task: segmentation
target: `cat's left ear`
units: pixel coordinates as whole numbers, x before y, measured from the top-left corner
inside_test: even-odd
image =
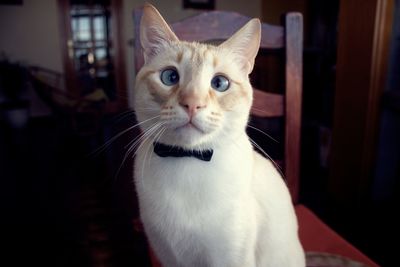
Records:
[[[231,37],[220,45],[220,47],[226,48],[232,51],[235,58],[247,74],[251,73],[254,66],[254,61],[259,49],[261,37],[261,24],[259,19],[252,19],[247,23]]]
[[[142,49],[143,47],[145,63],[148,59],[157,54],[161,47],[168,43],[172,41],[178,41],[178,39],[169,26],[165,21],[158,11],[155,7],[149,4],[145,4],[143,8],[143,14],[141,19],[140,28],[140,35]]]

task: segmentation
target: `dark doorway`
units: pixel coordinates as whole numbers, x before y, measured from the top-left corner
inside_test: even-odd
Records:
[[[65,69],[67,90],[77,96],[82,96],[90,94],[100,94],[105,96],[109,100],[105,110],[109,112],[114,112],[121,109],[126,106],[126,94],[125,63],[123,58],[122,33],[122,24],[121,20],[122,6],[121,0],[59,0],[59,5],[61,16],[61,38],[63,45],[64,65]]]

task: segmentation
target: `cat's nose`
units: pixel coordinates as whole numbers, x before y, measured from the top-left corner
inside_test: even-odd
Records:
[[[200,110],[206,107],[206,102],[198,97],[194,96],[189,96],[181,98],[179,103],[189,115],[191,117],[197,113]]]

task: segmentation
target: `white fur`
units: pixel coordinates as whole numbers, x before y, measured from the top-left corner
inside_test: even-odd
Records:
[[[198,266],[231,267],[305,267],[304,253],[298,238],[296,218],[288,190],[281,177],[272,164],[253,150],[245,131],[252,99],[252,89],[246,73],[235,57],[237,51],[244,50],[240,57],[247,59],[247,70],[251,69],[258,48],[259,38],[247,38],[247,44],[242,41],[241,35],[246,37],[260,33],[255,21],[251,21],[249,26],[218,47],[213,47],[170,40],[157,46],[156,53],[151,55],[137,77],[135,95],[135,105],[139,122],[145,135],[138,149],[135,161],[135,183],[138,194],[141,218],[150,243],[164,267],[194,267]],[[182,95],[193,94],[200,98],[205,97],[210,93],[210,79],[220,72],[233,80],[228,91],[215,94],[217,100],[207,100],[207,105],[196,113],[192,119],[194,127],[186,126],[190,118],[178,101]],[[194,149],[213,148],[214,154],[211,161],[207,162],[192,158],[162,158],[153,153],[153,144],[155,140]],[[180,74],[179,91],[174,95],[169,92],[170,88],[160,83],[160,71],[169,66],[175,67]],[[227,94],[238,95],[245,90],[247,96],[236,100],[232,107],[223,107],[222,100]],[[151,24],[151,16],[158,16],[153,7],[146,6],[144,15]],[[166,95],[162,101],[149,92],[150,87],[158,89],[157,94]],[[176,53],[184,52],[181,63],[175,62]],[[217,67],[212,64],[214,56],[223,59]],[[156,36],[147,36],[145,40],[158,40]],[[158,25],[145,25],[142,27],[153,27]],[[145,73],[152,73],[145,78]],[[158,31],[150,31],[152,35]]]

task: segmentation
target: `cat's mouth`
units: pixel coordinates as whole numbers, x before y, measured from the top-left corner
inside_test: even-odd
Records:
[[[193,121],[190,121],[176,128],[176,130],[194,130],[204,134],[205,133],[204,130],[203,130],[192,122]]]

